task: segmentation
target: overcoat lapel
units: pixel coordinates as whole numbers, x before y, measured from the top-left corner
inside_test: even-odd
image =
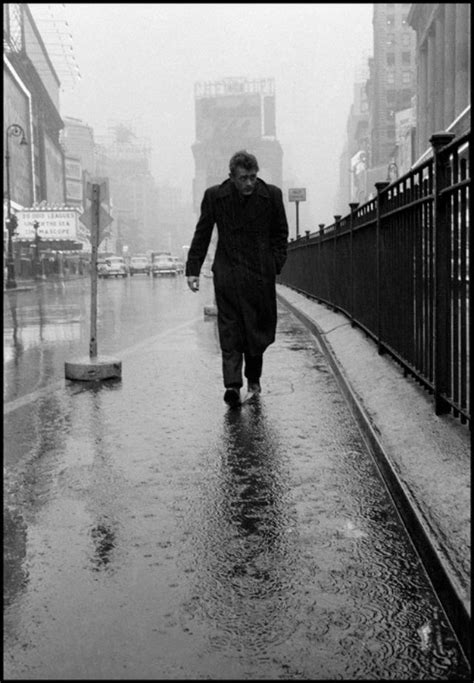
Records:
[[[233,228],[233,221],[234,219],[232,201],[232,188],[230,180],[226,180],[220,185],[217,193],[216,200],[222,213],[228,220],[228,225]]]
[[[258,182],[256,190],[249,198],[242,208],[235,203],[239,200],[235,198],[231,181],[226,179],[219,187],[217,194],[217,200],[223,213],[228,220],[227,226],[232,230],[239,230],[245,225],[257,221],[261,215],[268,211],[269,208],[270,196],[267,188],[263,182]]]

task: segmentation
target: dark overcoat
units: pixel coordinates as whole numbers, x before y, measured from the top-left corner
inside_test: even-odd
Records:
[[[287,251],[288,227],[281,190],[259,179],[252,194],[242,203],[231,179],[205,190],[201,206],[201,212],[189,250],[186,265],[186,276],[198,276],[209,246],[214,226],[217,225],[218,237],[215,255],[212,267],[218,318],[219,341],[223,351],[239,351],[258,356],[274,341],[277,320],[275,278],[285,263]]]

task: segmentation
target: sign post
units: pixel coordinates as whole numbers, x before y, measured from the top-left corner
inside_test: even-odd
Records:
[[[299,201],[306,201],[306,188],[293,188],[289,190],[289,196],[288,198],[290,202],[293,201],[296,205],[296,239],[300,238],[299,237]]]
[[[97,258],[99,235],[99,230],[100,190],[100,185],[94,184],[91,189],[92,210],[91,243],[91,298],[90,313],[91,317],[89,355],[91,359],[97,357]]]
[[[90,229],[91,237],[91,288],[90,311],[90,332],[89,357],[65,363],[65,375],[67,379],[88,381],[94,381],[113,378],[121,378],[121,361],[110,358],[98,356],[97,347],[97,256],[99,243],[104,236],[104,224],[109,224],[112,220],[108,213],[101,207],[101,190],[105,188],[105,184],[87,183],[87,197],[91,202],[91,206],[81,217],[81,222]]]

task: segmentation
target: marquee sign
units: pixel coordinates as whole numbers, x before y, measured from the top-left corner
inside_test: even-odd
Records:
[[[33,225],[36,220],[39,224],[38,233],[42,240],[46,241],[69,240],[77,241],[78,217],[78,211],[73,208],[68,208],[64,209],[44,210],[39,209],[23,210],[17,212],[18,226],[16,232],[16,239],[23,240],[34,240],[36,232]]]

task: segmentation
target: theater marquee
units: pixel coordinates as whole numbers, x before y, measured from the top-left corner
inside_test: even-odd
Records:
[[[77,240],[78,216],[78,211],[71,209],[43,210],[23,210],[17,212],[18,224],[16,239],[21,240],[34,240],[35,235],[34,222],[37,221],[39,225],[38,232],[39,236],[45,241],[71,240],[73,241]]]

